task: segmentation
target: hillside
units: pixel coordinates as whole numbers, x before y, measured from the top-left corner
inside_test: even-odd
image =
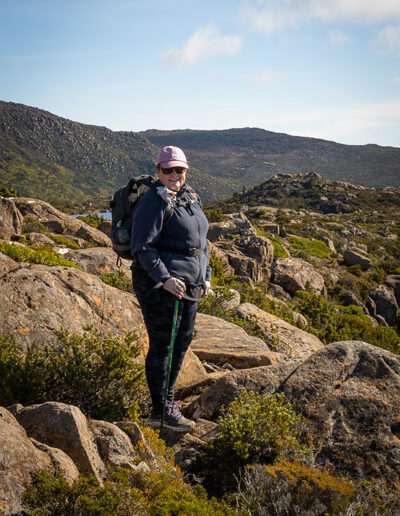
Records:
[[[60,207],[67,208],[73,205],[70,201],[81,202],[86,199],[102,198],[105,206],[105,201],[120,186],[126,183],[129,178],[136,175],[153,173],[158,149],[140,134],[129,132],[114,132],[104,127],[92,126],[70,121],[39,109],[20,104],[0,102],[0,186],[17,190],[19,195],[37,197],[54,203]],[[212,200],[223,194],[226,190],[219,180],[192,168],[190,182],[205,200]]]
[[[386,210],[398,211],[400,204],[400,187],[370,188],[341,181],[332,181],[324,179],[321,175],[312,172],[307,174],[279,174],[262,183],[239,194],[235,193],[232,198],[213,202],[209,204],[209,208],[219,208],[226,212],[238,211],[243,206],[251,206],[265,205],[302,210],[310,210],[326,214],[341,214],[380,209],[379,217]]]
[[[174,131],[116,132],[103,127],[82,124],[59,117],[43,110],[19,104],[0,101],[0,187],[17,190],[19,195],[35,197],[48,201],[65,210],[74,211],[87,208],[104,210],[112,193],[134,175],[153,173],[155,160],[159,147],[170,143],[182,147],[188,155],[191,165],[188,180],[206,202],[227,197],[262,182],[280,172],[301,174],[316,170],[325,178],[378,187],[400,185],[400,149],[375,145],[351,146],[311,138],[297,137],[251,128],[216,131],[196,131],[190,130]]]
[[[255,128],[243,128],[224,130],[186,130],[164,131],[150,130],[140,133],[154,144],[159,146],[171,141],[188,151],[195,166],[212,175],[231,179],[235,185],[239,184],[246,187],[260,183],[278,173],[307,173],[313,171],[320,173],[325,179],[342,180],[367,186],[383,187],[400,184],[400,149],[392,147],[381,147],[377,145],[356,146],[339,144],[331,141],[272,132]]]

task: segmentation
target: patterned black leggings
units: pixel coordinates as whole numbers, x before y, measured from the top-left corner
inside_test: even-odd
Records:
[[[135,293],[140,305],[149,337],[149,349],[146,359],[145,368],[147,381],[152,400],[153,410],[154,415],[161,415],[163,404],[163,395],[167,378],[169,350],[173,320],[175,300],[175,296],[166,291],[162,287],[156,290],[149,288],[149,284],[140,281],[133,271],[133,284]],[[173,402],[175,384],[187,350],[192,339],[196,314],[198,306],[198,302],[181,299],[179,303],[179,307],[173,357],[167,399]]]

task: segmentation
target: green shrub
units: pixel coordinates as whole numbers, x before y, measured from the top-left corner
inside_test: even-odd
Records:
[[[277,457],[284,456],[293,452],[307,453],[307,449],[298,442],[298,426],[302,417],[296,414],[290,403],[285,402],[284,394],[276,394],[269,396],[265,396],[243,389],[239,395],[227,408],[223,407],[218,422],[218,434],[214,444],[217,455],[236,460],[238,464],[251,462],[272,461]]]
[[[307,239],[309,238],[299,237],[291,235],[289,238],[291,245],[291,249],[297,251],[302,251],[309,255],[317,257],[323,259],[328,259],[332,258],[332,252],[325,243],[317,239],[313,240]]]
[[[12,189],[8,189],[7,187],[0,187],[0,196],[3,197],[17,197],[17,193],[16,190]]]
[[[135,474],[129,470],[121,468],[117,470],[109,469],[109,477],[102,487],[93,476],[86,477],[82,476],[70,486],[63,477],[55,477],[44,471],[40,471],[33,474],[31,484],[26,490],[23,497],[24,502],[29,509],[32,516],[108,516],[112,514],[119,516],[182,516],[208,516],[212,514],[216,516],[225,516],[238,514],[226,504],[208,498],[203,488],[199,487],[193,488],[182,481],[178,474],[174,474],[154,471],[140,474]]]
[[[301,313],[307,317],[310,322],[310,326],[307,330],[317,335],[323,342],[327,344],[331,342],[343,340],[362,340],[374,345],[388,350],[394,353],[400,353],[400,337],[392,327],[373,326],[370,320],[366,315],[361,313],[361,309],[355,306],[345,307],[334,305],[326,300],[322,297],[308,292],[297,292],[294,302],[295,308]]]
[[[99,225],[106,220],[103,216],[100,216],[96,213],[92,213],[87,215],[79,216],[77,218],[83,221],[87,224],[97,229]]]
[[[132,289],[130,287],[131,283],[129,278],[128,278],[123,270],[119,270],[117,274],[113,272],[108,272],[101,275],[100,278],[103,282],[109,285],[119,289],[128,292]]]
[[[207,218],[210,223],[217,222],[221,222],[225,220],[227,216],[225,216],[220,208],[216,208],[214,209],[205,209],[204,212]]]
[[[22,231],[23,234],[27,234],[32,232],[39,233],[46,233],[47,229],[39,220],[35,218],[30,216],[27,216],[23,218]]]
[[[80,269],[74,262],[63,258],[59,255],[50,247],[45,246],[32,248],[23,246],[18,246],[14,244],[9,244],[5,242],[0,242],[0,252],[7,255],[14,260],[20,262],[28,262],[50,266],[65,266]]]
[[[62,236],[61,235],[47,234],[47,236],[51,238],[56,244],[69,248],[74,249],[80,249],[80,247],[78,243],[72,240]]]
[[[136,361],[141,349],[134,334],[128,334],[123,339],[109,334],[104,336],[92,329],[80,334],[70,334],[65,330],[56,331],[57,340],[40,349],[35,343],[25,351],[21,345],[14,344],[14,351],[10,349],[13,342],[11,338],[1,338],[0,343],[0,370],[10,370],[2,379],[3,385],[2,392],[8,403],[21,403],[25,405],[45,402],[49,400],[76,405],[88,416],[98,419],[113,420],[124,419],[137,413],[139,404],[143,406],[149,401],[144,375],[144,366]]]

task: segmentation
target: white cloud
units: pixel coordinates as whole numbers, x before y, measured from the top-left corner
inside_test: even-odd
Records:
[[[266,84],[264,85],[278,84],[281,80],[281,74],[277,72],[272,70],[266,69],[256,74],[251,77],[251,82],[254,84]]]
[[[198,29],[187,41],[181,49],[171,49],[163,55],[163,59],[166,64],[182,66],[189,66],[193,65],[200,60],[218,55],[233,55],[241,48],[242,42],[240,37],[236,36],[223,36],[213,24]]]
[[[372,45],[376,52],[381,54],[394,53],[400,53],[400,26],[389,25],[380,31],[377,36],[372,42]]]
[[[270,33],[287,28],[294,28],[310,20],[317,20],[325,22],[351,21],[356,23],[371,24],[396,19],[400,20],[400,0],[278,0],[245,0],[243,11],[244,15],[253,27],[265,33]]]
[[[337,46],[336,47],[345,45],[346,44],[350,41],[350,38],[343,32],[339,30],[331,30],[333,31],[329,31],[328,36],[329,43],[333,46]]]

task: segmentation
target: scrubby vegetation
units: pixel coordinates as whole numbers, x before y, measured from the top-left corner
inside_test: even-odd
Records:
[[[79,269],[81,268],[71,261],[63,258],[50,247],[45,246],[31,247],[12,244],[5,242],[0,242],[0,252],[19,262],[28,262],[37,264],[41,264],[49,266],[65,266]]]
[[[243,390],[237,398],[227,407],[223,407],[218,422],[218,436],[214,443],[214,449],[221,459],[230,462],[234,461],[238,464],[260,462],[273,462],[277,458],[293,453],[301,453],[305,454],[310,451],[306,447],[301,445],[298,439],[298,428],[301,418],[294,411],[290,403],[286,402],[283,394],[277,394],[269,396],[262,396],[255,392]]]
[[[123,270],[119,270],[118,273],[108,272],[101,275],[100,278],[103,282],[109,285],[120,289],[127,292],[131,290],[131,282],[129,278],[128,278]]]
[[[35,344],[25,349],[11,337],[0,336],[0,405],[7,406],[18,402],[26,405],[45,402],[49,400],[76,405],[87,415],[93,418],[113,421],[128,418],[136,418],[139,412],[147,407],[148,395],[144,375],[144,366],[138,363],[137,359],[140,349],[135,335],[129,334],[123,339],[110,334],[104,335],[93,329],[89,329],[82,334],[69,333],[65,330],[55,331],[55,341],[46,344],[41,348]]]
[[[100,224],[106,220],[103,216],[99,216],[98,213],[90,213],[87,215],[83,215],[76,217],[92,227],[97,228],[98,228]]]

